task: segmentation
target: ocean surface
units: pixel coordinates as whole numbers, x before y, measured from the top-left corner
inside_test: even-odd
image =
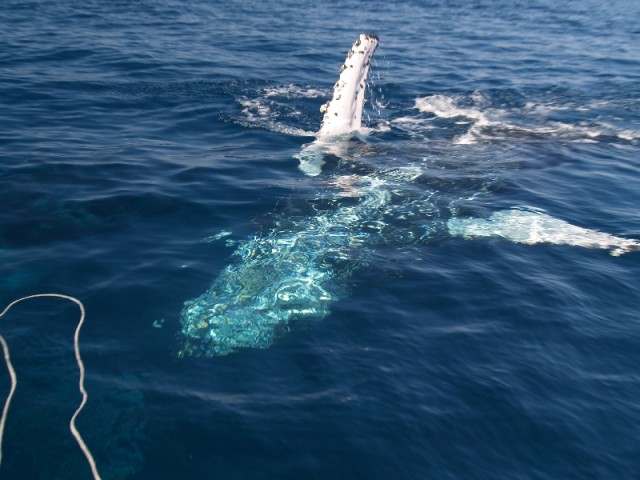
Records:
[[[525,245],[498,238],[463,239],[449,236],[443,226],[449,218],[485,218],[500,210],[516,208],[539,211],[575,225],[628,238],[640,239],[640,3],[633,0],[432,1],[296,2],[142,0],[138,1],[2,0],[0,24],[0,305],[33,293],[58,292],[83,300],[88,314],[80,336],[89,400],[77,423],[104,479],[640,479],[640,252],[614,257],[608,251],[549,244]],[[220,353],[206,344],[184,349],[182,314],[186,303],[203,294],[222,273],[249,261],[243,246],[288,232],[327,226],[361,203],[358,179],[379,172],[405,172],[379,188],[388,200],[384,210],[341,224],[347,242],[335,249],[326,311],[315,320],[282,322],[269,343]],[[1,479],[90,479],[90,470],[67,425],[80,400],[72,340],[80,312],[73,303],[51,298],[20,303],[0,320],[0,333],[7,339],[19,380],[2,443]],[[363,31],[381,38],[369,78],[364,122],[368,133],[347,141],[340,155],[327,155],[319,176],[304,175],[296,156],[321,126],[320,106],[329,99],[347,50]],[[0,373],[1,399],[9,393],[9,375]],[[275,274],[265,262],[264,277]]]

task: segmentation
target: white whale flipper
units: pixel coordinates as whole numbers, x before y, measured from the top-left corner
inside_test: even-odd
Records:
[[[500,237],[514,242],[532,245],[540,243],[562,244],[595,249],[609,249],[612,256],[618,256],[624,253],[640,250],[640,241],[616,236],[577,226],[538,211],[519,210],[515,209],[495,212],[489,218],[450,218],[446,224],[450,235],[471,239],[481,237]]]
[[[370,34],[361,34],[359,38],[348,51],[346,59],[340,70],[340,77],[334,86],[333,99],[320,108],[324,115],[323,121],[318,137],[335,136],[349,134],[360,129],[367,77],[373,55],[378,45],[378,37]]]
[[[378,37],[371,34],[361,34],[348,52],[345,62],[340,69],[340,76],[334,87],[332,99],[321,107],[320,111],[324,114],[322,126],[316,135],[317,139],[313,142],[304,146],[302,150],[296,157],[300,162],[300,168],[306,175],[315,176],[321,173],[324,155],[333,153],[336,148],[340,150],[339,143],[361,129],[363,107],[367,78],[372,58],[378,45]]]

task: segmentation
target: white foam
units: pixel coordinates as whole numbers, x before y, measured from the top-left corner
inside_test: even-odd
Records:
[[[501,124],[488,118],[487,114],[490,111],[484,112],[479,108],[467,107],[460,106],[465,102],[464,97],[449,96],[440,94],[424,97],[420,97],[416,98],[414,108],[418,109],[421,113],[429,113],[434,115],[439,118],[445,118],[450,119],[461,117],[468,120],[458,120],[455,124],[470,125],[469,130],[454,141],[455,144],[475,144],[483,135],[482,129],[492,126]],[[486,103],[486,99],[477,92],[472,97],[473,103],[479,106]]]
[[[461,97],[452,97],[437,94],[428,97],[416,98],[414,107],[423,113],[431,113],[441,118],[446,118],[465,117],[469,119],[474,120],[477,125],[488,125],[492,123],[487,118],[484,113],[476,109],[470,108],[463,108],[457,105]]]
[[[414,108],[423,113],[431,114],[438,118],[456,119],[455,125],[469,125],[467,131],[454,140],[454,144],[473,144],[484,141],[507,139],[514,136],[545,136],[563,138],[573,142],[596,143],[604,137],[616,137],[628,141],[637,141],[640,137],[640,132],[631,130],[623,130],[616,126],[600,121],[581,121],[574,124],[549,120],[549,115],[558,111],[569,111],[584,112],[610,105],[605,101],[581,105],[529,101],[523,107],[509,110],[490,107],[487,97],[480,92],[474,92],[470,97],[450,96],[439,94],[416,98]],[[412,121],[409,116],[394,120],[401,128],[407,130],[415,127],[418,131],[427,129],[422,122],[430,120],[417,117]]]
[[[259,118],[265,118],[271,116],[271,111],[270,107],[262,102],[260,98],[252,99],[244,98],[238,101],[244,108],[242,112],[248,120],[255,121]]]
[[[359,134],[363,136],[367,136],[373,133],[382,133],[389,132],[391,129],[389,122],[385,121],[381,121],[374,125],[367,127],[361,127],[358,131]]]
[[[404,132],[411,137],[424,137],[427,132],[433,130],[435,127],[430,119],[426,119],[422,117],[403,116],[392,120],[391,121],[392,126]]]
[[[310,132],[296,127],[292,127],[274,120],[275,116],[271,108],[272,102],[263,98],[259,98],[249,99],[244,97],[238,100],[238,101],[243,108],[242,113],[244,117],[244,124],[248,126],[254,126],[266,129],[273,132],[296,136],[313,136],[315,132]]]
[[[457,144],[462,145],[466,145],[478,143],[477,142],[476,138],[477,136],[473,129],[468,132],[469,133],[464,134],[457,139],[454,143]]]
[[[622,139],[630,141],[639,140],[640,138],[640,131],[637,131],[625,130],[617,134],[617,136]]]
[[[293,84],[288,84],[290,85],[269,87],[264,89],[264,93],[265,97],[275,97],[298,98],[312,98],[325,97],[329,95],[330,92],[308,87],[303,87]]]

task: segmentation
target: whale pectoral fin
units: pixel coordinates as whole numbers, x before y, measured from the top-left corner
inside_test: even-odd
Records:
[[[324,104],[320,109],[323,114],[323,121],[315,141],[304,146],[295,158],[299,160],[299,169],[307,175],[312,176],[319,175],[325,162],[323,157],[328,153],[342,158],[345,151],[344,141],[349,138],[361,128],[361,123],[366,83],[372,57],[378,45],[378,38],[371,34],[361,34],[348,52],[346,59],[340,70],[340,77],[334,86],[332,99]]]
[[[371,34],[361,34],[348,52],[344,63],[340,69],[340,76],[334,87],[332,99],[321,107],[321,113],[323,113],[323,122],[318,134],[325,137],[348,134],[360,129],[367,78],[373,55],[378,45],[378,37]]]
[[[634,251],[640,251],[640,244],[638,240],[620,237],[577,226],[553,217],[539,211],[513,209],[496,212],[487,218],[450,218],[447,223],[447,229],[452,236],[457,236],[469,239],[484,237],[500,237],[514,242],[532,245],[540,243],[562,244],[595,249],[609,249],[611,255],[615,256]]]

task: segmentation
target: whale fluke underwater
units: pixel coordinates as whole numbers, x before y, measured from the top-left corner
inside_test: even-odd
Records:
[[[440,239],[443,235],[468,239],[492,237],[528,245],[543,243],[609,250],[615,256],[640,249],[640,242],[574,225],[535,209],[515,208],[495,212],[485,218],[450,215],[446,219],[438,212],[437,189],[427,191],[419,181],[427,174],[412,167],[364,168],[345,172],[324,171],[326,158],[330,156],[341,158],[354,136],[363,141],[362,115],[368,76],[372,58],[378,46],[378,36],[362,33],[348,52],[330,101],[322,106],[323,121],[314,141],[304,146],[296,157],[301,171],[310,178],[319,177],[324,191],[318,195],[325,202],[305,215],[296,214],[272,227],[264,235],[257,235],[241,243],[234,253],[234,261],[222,270],[209,289],[197,298],[186,302],[182,311],[178,354],[209,357],[225,355],[243,348],[267,348],[295,322],[322,319],[330,313],[332,303],[344,297],[346,290],[343,284],[355,270],[367,264],[366,249],[376,245],[401,242],[405,232],[395,232],[392,217],[418,218],[419,232],[410,232],[416,242],[428,244],[435,235]],[[405,197],[397,192],[410,192]]]

